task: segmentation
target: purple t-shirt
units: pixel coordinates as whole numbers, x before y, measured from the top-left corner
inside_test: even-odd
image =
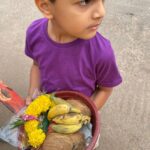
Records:
[[[30,57],[37,62],[40,70],[41,82],[41,90],[42,90],[48,93],[51,92],[63,90],[72,90],[81,92],[90,97],[95,90],[97,85],[107,87],[113,87],[121,83],[122,79],[119,72],[117,67],[113,50],[110,41],[105,38],[99,33],[97,32],[93,38],[86,40],[81,39],[77,39],[71,42],[67,43],[58,43],[52,40],[48,35],[47,29],[48,21],[46,18],[42,18],[33,22],[29,27],[27,31],[26,43],[25,50],[25,54]]]

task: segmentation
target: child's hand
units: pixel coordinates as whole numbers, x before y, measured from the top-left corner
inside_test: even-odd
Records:
[[[30,96],[27,96],[26,99],[26,105],[29,105],[31,103],[32,99]]]

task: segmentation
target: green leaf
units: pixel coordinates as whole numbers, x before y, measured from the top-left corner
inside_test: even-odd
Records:
[[[48,130],[49,123],[50,123],[48,119],[47,120],[47,116],[48,112],[46,112],[45,114],[44,112],[44,117],[42,122],[41,123],[39,127],[40,128],[46,133]]]
[[[22,126],[23,124],[24,126],[25,121],[20,119],[18,119],[18,120],[10,124],[12,126],[11,129]]]

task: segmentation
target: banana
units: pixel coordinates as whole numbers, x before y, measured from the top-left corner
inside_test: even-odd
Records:
[[[90,117],[86,115],[82,115],[82,123],[85,124],[90,123],[91,119]]]
[[[82,114],[76,113],[70,113],[66,114],[57,116],[51,120],[55,122],[55,123],[68,125],[79,124],[82,120]]]
[[[57,97],[55,97],[53,93],[52,95],[51,93],[50,98],[56,105],[61,104],[66,104],[71,106],[71,104],[70,104],[65,100],[61,98]]]
[[[70,112],[71,108],[69,105],[63,104],[59,104],[57,105],[56,105],[49,110],[48,114],[47,118],[48,116],[48,120],[52,120],[51,119],[58,115],[65,114]]]
[[[80,113],[80,110],[69,105],[65,104],[59,104],[54,106],[49,110],[48,115],[48,120],[50,120],[55,117],[59,115],[66,114],[70,112],[73,112]]]
[[[49,95],[51,102],[52,100],[54,104],[57,105],[61,104],[65,104],[71,107],[71,110],[69,111],[73,112],[80,113],[82,112],[78,109],[74,107],[69,103],[65,100],[61,98],[57,97],[56,98],[54,94],[50,94],[52,95]]]
[[[79,109],[72,106],[71,105],[71,109],[70,112],[78,113],[82,113],[81,112]]]
[[[74,133],[78,131],[82,126],[82,123],[78,123],[80,124],[71,125],[67,125],[57,124],[51,124],[50,126],[52,129],[53,130],[58,133],[67,134]]]
[[[57,116],[51,120],[58,124],[70,125],[82,123],[81,122],[84,124],[86,124],[90,122],[91,118],[88,116],[78,113],[67,113],[69,114],[65,114]]]

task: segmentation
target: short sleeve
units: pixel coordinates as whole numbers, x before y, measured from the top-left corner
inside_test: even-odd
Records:
[[[25,48],[25,54],[29,57],[33,59],[34,59],[31,48],[29,41],[30,41],[29,38],[29,33],[27,29],[26,35]]]
[[[96,76],[97,80],[96,84],[99,86],[108,87],[113,87],[118,85],[122,82],[122,78],[119,72],[116,62],[114,53],[111,45],[109,41],[107,48],[104,53],[102,57],[98,61],[96,69]]]

